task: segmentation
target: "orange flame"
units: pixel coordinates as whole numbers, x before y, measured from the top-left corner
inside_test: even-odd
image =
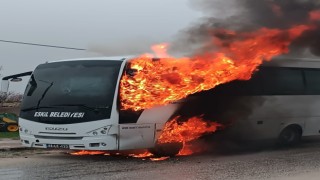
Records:
[[[193,117],[187,120],[187,121],[180,124],[178,122],[179,116],[172,120],[167,123],[166,124],[164,128],[162,133],[158,139],[158,142],[161,143],[183,142],[188,142],[198,138],[204,134],[210,132],[208,133],[214,132],[218,129],[217,128],[223,126],[215,122],[207,122],[203,120],[199,117]]]
[[[87,150],[89,151],[85,150],[81,150],[81,151],[69,153],[72,155],[110,155],[110,154],[104,151],[91,151]]]
[[[193,140],[197,139],[203,135],[208,133],[212,133],[216,131],[219,127],[223,126],[215,122],[208,122],[201,119],[203,118],[197,117],[193,117],[182,123],[178,123],[178,119],[181,117],[177,117],[172,120],[166,123],[162,133],[158,139],[158,143],[177,143],[175,142],[183,143],[183,146],[178,155],[190,155],[196,152],[190,148],[187,143]]]
[[[220,84],[226,83],[235,80],[248,80],[256,69],[264,60],[268,61],[275,56],[289,52],[288,47],[294,39],[300,36],[303,32],[312,28],[311,26],[303,25],[299,25],[286,30],[262,28],[256,31],[248,33],[239,33],[227,30],[213,31],[223,33],[226,35],[232,36],[233,40],[212,38],[212,44],[216,46],[219,50],[214,52],[207,52],[195,55],[191,57],[176,58],[166,55],[166,45],[160,45],[153,48],[159,56],[167,57],[156,61],[149,55],[142,55],[133,59],[130,64],[130,68],[138,70],[133,77],[129,75],[124,75],[121,81],[120,94],[121,106],[123,110],[130,109],[138,111],[139,110],[151,108],[157,105],[165,105],[184,98],[189,95],[198,92],[211,89]]]
[[[147,151],[146,152],[139,154],[129,154],[130,157],[139,158],[143,158],[152,157],[153,155],[153,154]]]
[[[151,161],[161,161],[169,159],[171,157],[162,157],[158,158],[150,158]]]
[[[310,20],[315,21],[316,21],[320,20],[320,10],[314,10],[316,11],[311,11],[309,14],[309,16]]]
[[[182,148],[177,155],[180,156],[186,156],[191,155],[197,152],[195,152],[195,151],[191,149],[191,148],[187,143],[183,143],[183,147]]]
[[[116,156],[121,156],[137,158],[144,160],[147,160],[144,158],[147,158],[151,160],[152,161],[162,161],[167,159],[170,157],[166,157],[154,158],[154,155],[148,151],[146,151],[142,153],[133,153],[129,154],[120,152],[112,154]],[[69,153],[72,155],[82,156],[85,155],[100,155],[111,156],[111,153],[104,151],[95,151],[85,150],[81,150],[81,151]]]

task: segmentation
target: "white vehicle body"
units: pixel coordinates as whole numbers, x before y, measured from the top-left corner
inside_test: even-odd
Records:
[[[261,66],[249,81],[235,81],[221,86],[211,92],[219,94],[227,98],[214,99],[215,97],[211,98],[212,102],[217,107],[224,107],[223,118],[229,122],[230,128],[226,130],[228,135],[232,138],[250,140],[277,139],[286,144],[292,144],[298,142],[301,136],[311,136],[320,135],[320,60],[312,59],[276,59]]]
[[[95,63],[119,62],[119,70],[116,74],[114,88],[112,92],[112,102],[105,111],[111,111],[108,118],[81,120],[82,117],[89,116],[95,118],[95,110],[89,115],[91,111],[81,112],[91,108],[78,106],[76,102],[66,101],[60,106],[49,107],[56,101],[62,101],[59,96],[68,98],[68,96],[50,95],[55,99],[44,107],[40,107],[47,95],[56,91],[50,89],[54,82],[37,76],[37,68],[33,73],[35,79],[41,79],[37,86],[32,85],[32,77],[26,90],[19,121],[21,142],[24,146],[42,148],[62,148],[84,150],[121,150],[153,148],[166,122],[174,115],[185,116],[207,114],[208,118],[216,121],[232,125],[227,131],[233,137],[256,140],[281,138],[286,143],[290,143],[300,137],[305,136],[319,135],[320,129],[320,63],[316,60],[293,60],[279,59],[263,65],[253,76],[250,81],[235,81],[218,87],[207,92],[197,94],[194,96],[205,99],[200,101],[187,100],[182,103],[156,107],[138,112],[123,113],[119,106],[119,84],[129,59],[115,58],[103,58],[79,59],[50,62],[39,66],[50,66],[59,63],[65,68],[63,63],[72,64],[97,62]],[[38,96],[30,108],[28,97],[34,90],[30,94],[30,88],[40,88],[40,83],[45,84],[41,92],[33,93]],[[65,88],[63,81],[67,80],[70,74],[63,75],[59,70],[57,75],[49,75],[49,79],[53,76],[57,77],[56,82],[61,84],[56,88]],[[83,64],[80,69],[83,73],[77,74],[81,77],[84,73],[81,83],[91,71],[82,70]],[[90,100],[91,106],[100,100],[85,95],[86,100]],[[61,90],[67,95],[74,90],[66,88]],[[71,104],[75,109],[69,108]],[[214,115],[220,114],[222,118]],[[197,113],[192,115],[191,111]]]
[[[40,148],[61,148],[81,150],[121,150],[151,148],[154,147],[158,136],[159,136],[164,125],[169,119],[178,107],[178,104],[170,104],[166,106],[161,106],[140,112],[133,123],[121,123],[119,105],[119,84],[128,60],[128,58],[110,57],[108,58],[101,58],[79,59],[68,60],[49,62],[40,66],[45,66],[59,64],[64,67],[63,63],[68,63],[95,62],[99,61],[104,62],[119,62],[120,66],[115,80],[116,84],[113,93],[112,109],[110,111],[110,117],[86,122],[61,123],[55,124],[55,121],[52,121],[48,118],[55,118],[58,120],[64,119],[67,121],[70,119],[80,119],[86,116],[89,111],[85,112],[87,107],[74,107],[78,110],[71,110],[66,107],[46,108],[41,107],[42,102],[38,103],[38,107],[28,108],[28,91],[30,91],[32,77],[26,90],[19,121],[21,142],[24,146]],[[50,86],[44,91],[39,101],[45,101],[47,96],[51,96],[50,93],[54,94],[56,90],[50,89],[53,83],[53,80]],[[59,85],[63,85],[62,81],[68,81],[68,75],[63,75],[58,72],[58,74],[53,73],[49,76],[57,76]],[[45,79],[41,79],[42,77],[36,77],[39,70],[33,71],[34,79],[39,79],[35,87],[39,88],[40,81],[50,84],[49,80]],[[59,101],[64,96],[56,95],[56,100],[51,102]],[[46,119],[51,123],[43,122],[46,120],[39,120],[40,122],[34,122],[40,119]],[[66,94],[75,91],[70,88]],[[68,106],[72,105],[73,102],[67,102]],[[33,95],[37,93],[37,88],[35,88]],[[96,101],[99,99],[90,99],[90,101]],[[90,73],[83,70],[83,74]],[[53,105],[53,103],[45,105],[48,106]],[[76,65],[76,68],[83,68]],[[32,118],[26,118],[27,115]]]

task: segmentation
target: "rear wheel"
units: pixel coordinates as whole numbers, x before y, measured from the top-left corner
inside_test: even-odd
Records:
[[[172,157],[178,154],[181,149],[182,149],[183,145],[182,143],[162,143],[160,144],[156,144],[154,148],[150,149],[150,152],[154,155],[158,157],[161,157],[168,156]]]
[[[5,124],[5,130],[9,132],[14,132],[18,131],[19,127],[18,128],[18,124],[14,123],[9,123]]]
[[[280,133],[278,141],[282,145],[290,146],[298,144],[300,142],[302,134],[302,131],[300,127],[296,126],[290,126],[286,128]]]

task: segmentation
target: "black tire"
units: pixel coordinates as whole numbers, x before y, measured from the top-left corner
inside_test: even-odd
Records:
[[[3,129],[7,132],[17,132],[19,129],[18,124],[16,123],[5,123]]]
[[[280,145],[289,146],[297,145],[301,140],[302,132],[301,128],[300,128],[296,126],[289,126],[282,130],[282,131],[279,136],[278,140],[280,144]]]
[[[159,157],[169,156],[172,157],[178,154],[181,149],[182,149],[183,145],[182,143],[164,143],[160,144],[156,144],[154,148],[148,150],[154,155],[154,156]]]

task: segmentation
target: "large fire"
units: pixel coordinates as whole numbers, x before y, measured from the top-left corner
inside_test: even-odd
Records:
[[[253,32],[238,32],[227,30],[213,30],[211,33],[225,37],[221,38],[212,37],[211,43],[215,45],[216,49],[212,51],[207,51],[195,55],[191,57],[175,58],[166,54],[166,45],[164,44],[153,47],[157,56],[166,58],[156,59],[150,55],[142,55],[136,58],[132,59],[130,69],[135,69],[137,72],[133,75],[125,74],[121,81],[120,94],[122,109],[126,109],[139,110],[151,108],[158,105],[165,105],[184,98],[189,95],[198,92],[211,89],[220,84],[226,83],[236,79],[243,80],[248,80],[254,72],[263,61],[269,61],[274,57],[283,54],[288,53],[291,42],[301,35],[306,30],[312,29],[312,26],[306,25],[298,25],[288,29],[273,29],[263,28]],[[315,18],[316,15],[311,15]]]
[[[162,133],[158,139],[158,143],[180,143],[184,144],[178,155],[189,155],[194,153],[194,150],[191,150],[187,143],[196,139],[208,133],[212,133],[216,131],[221,125],[215,122],[211,122],[203,120],[201,117],[193,117],[184,122],[180,123],[179,122],[179,117],[177,117],[167,123],[166,124],[164,128]]]
[[[124,110],[130,109],[136,111],[151,108],[158,105],[166,105],[184,98],[191,94],[202,91],[211,89],[220,84],[226,83],[235,80],[249,80],[251,76],[264,61],[269,61],[274,57],[289,52],[289,44],[304,32],[313,28],[311,25],[298,25],[288,29],[274,29],[262,28],[253,32],[238,32],[221,29],[214,30],[210,33],[214,34],[207,49],[191,57],[174,58],[167,54],[167,44],[154,45],[152,48],[156,55],[145,54],[131,60],[129,69],[134,70],[130,73],[124,75],[121,81],[120,93],[121,107]],[[221,125],[214,122],[208,122],[199,117],[194,117],[183,122],[179,122],[179,116],[166,123],[161,135],[158,140],[158,143],[180,143],[183,145],[178,155],[186,155],[193,154],[196,150],[191,148],[189,142],[194,140],[205,134],[215,132]],[[318,18],[319,12],[314,12],[310,14],[310,19],[314,20]],[[213,43],[215,49],[210,51]]]

